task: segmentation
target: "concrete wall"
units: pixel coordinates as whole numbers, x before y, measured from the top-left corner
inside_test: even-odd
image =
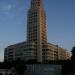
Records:
[[[63,66],[59,65],[55,65],[45,64],[33,64],[31,65],[27,65],[27,69],[25,73],[25,75],[61,75],[61,67]]]

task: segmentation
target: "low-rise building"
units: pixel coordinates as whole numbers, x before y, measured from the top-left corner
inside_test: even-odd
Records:
[[[36,57],[38,57],[37,53],[36,44],[32,43],[23,42],[21,43],[16,44],[6,47],[8,48],[5,48],[4,60],[7,61],[13,61],[17,59],[25,60],[26,61],[32,59],[39,59]],[[56,60],[65,60],[70,59],[70,53],[66,51],[66,50],[62,48],[57,45],[52,44],[48,43],[46,46],[45,44],[42,50],[42,59],[43,61]]]

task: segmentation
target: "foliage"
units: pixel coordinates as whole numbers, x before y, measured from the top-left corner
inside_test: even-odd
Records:
[[[71,60],[68,60],[63,63],[62,68],[62,75],[67,75],[71,73],[74,73],[75,71],[75,47],[73,47],[71,53],[72,51],[72,55]]]
[[[72,51],[72,54],[71,61],[75,62],[75,47],[73,47],[71,53]]]
[[[25,71],[26,70],[26,66],[25,61],[19,60],[20,59],[10,62],[6,61],[2,63],[0,63],[0,68],[3,69],[12,69],[12,67],[14,67],[18,75],[22,75]]]
[[[25,72],[26,68],[25,61],[19,60],[19,59],[14,62],[14,66],[18,74],[19,75],[23,74]]]

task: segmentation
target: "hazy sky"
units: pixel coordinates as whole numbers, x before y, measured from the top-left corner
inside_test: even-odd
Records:
[[[75,0],[44,0],[44,3],[47,16],[47,20],[48,36],[48,42],[55,44],[57,44],[63,47],[64,48],[68,49],[69,51],[71,50],[74,45],[75,47]],[[26,33],[27,17],[27,12],[30,6],[30,1],[32,0],[0,0],[0,61],[3,60],[4,54],[4,48],[8,46],[9,45],[16,43],[21,42],[26,40]]]

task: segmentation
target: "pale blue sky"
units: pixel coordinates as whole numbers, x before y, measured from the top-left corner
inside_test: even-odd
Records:
[[[68,49],[69,51],[71,50],[74,45],[75,47],[75,0],[44,0],[44,3],[47,16],[47,20],[48,36],[48,42],[60,45],[61,46],[64,48]],[[9,45],[16,43],[21,42],[26,40],[26,33],[27,17],[27,12],[29,8],[30,4],[30,1],[32,0],[0,0],[0,61],[3,60],[4,54],[4,48],[8,46]]]

